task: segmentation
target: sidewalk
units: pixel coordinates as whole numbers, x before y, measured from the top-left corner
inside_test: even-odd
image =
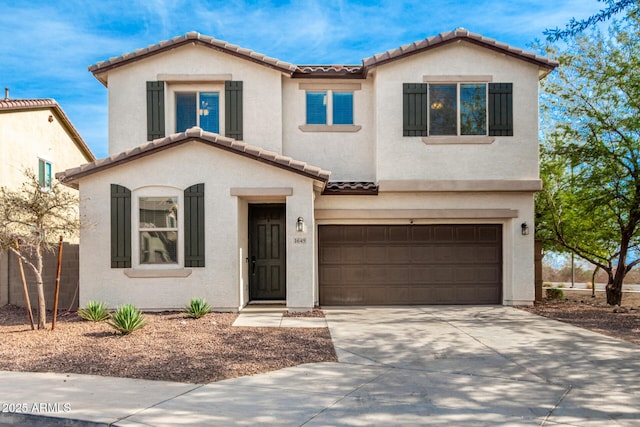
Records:
[[[233,325],[237,327],[271,327],[294,328],[327,328],[327,323],[325,318],[317,317],[290,317],[285,315],[286,311],[286,307],[282,306],[260,305],[246,306],[239,314]]]

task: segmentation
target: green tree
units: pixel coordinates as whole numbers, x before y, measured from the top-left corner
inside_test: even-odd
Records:
[[[11,190],[2,186],[0,190],[0,250],[8,250],[19,257],[35,274],[38,299],[38,329],[46,329],[46,308],[42,276],[43,266],[43,251],[52,250],[57,246],[60,236],[65,237],[75,236],[79,230],[78,197],[57,181],[52,182],[51,188],[41,188],[38,179],[32,171],[25,171],[26,180],[18,190]]]
[[[567,40],[575,36],[598,23],[610,19],[615,15],[627,10],[631,13],[636,13],[638,9],[638,0],[597,0],[607,5],[595,14],[585,19],[578,20],[573,17],[563,30],[558,28],[552,29],[548,29],[543,32],[547,37],[547,41],[554,42],[560,40]]]
[[[543,83],[542,105],[544,134],[541,155],[541,175],[544,181],[544,189],[537,197],[537,234],[545,243],[547,249],[573,252],[606,272],[608,277],[607,302],[612,305],[620,305],[622,296],[622,287],[626,274],[639,263],[640,187],[640,20],[631,13],[623,22],[614,22],[606,36],[594,29],[586,36],[570,41],[563,52],[554,52],[561,65],[555,73]]]

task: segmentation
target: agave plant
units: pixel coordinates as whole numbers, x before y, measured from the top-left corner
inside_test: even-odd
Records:
[[[95,322],[99,322],[108,319],[110,316],[110,314],[105,303],[97,301],[89,301],[84,309],[78,310],[78,314],[82,319],[91,321]]]
[[[204,299],[200,298],[198,299],[191,299],[190,304],[183,308],[183,312],[189,317],[196,319],[201,317],[212,311],[210,306]]]
[[[117,308],[115,313],[111,314],[111,318],[107,323],[118,331],[123,335],[125,335],[143,327],[145,323],[144,317],[140,311],[137,308],[130,304],[126,304]]]

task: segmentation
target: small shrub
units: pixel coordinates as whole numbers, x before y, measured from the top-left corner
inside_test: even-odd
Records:
[[[126,304],[117,308],[115,313],[111,314],[111,319],[107,323],[118,331],[123,335],[128,334],[144,326],[144,317],[140,311],[131,304]]]
[[[99,322],[108,319],[110,316],[109,312],[106,306],[103,302],[95,301],[89,301],[86,306],[86,308],[78,310],[78,314],[82,319],[95,322]]]
[[[549,288],[551,289],[546,289],[546,295],[548,299],[561,300],[565,299],[564,298],[564,294],[562,290],[561,289]]]
[[[560,289],[560,288],[564,288],[565,286],[565,284],[563,283],[558,283],[556,287]]]
[[[586,289],[592,289],[593,287],[593,286],[591,282],[587,282],[586,285]]]
[[[192,318],[197,319],[205,315],[211,311],[210,306],[204,299],[201,298],[197,299],[191,299],[188,306],[184,307],[183,311],[187,316]]]
[[[548,288],[552,286],[552,284],[548,282],[544,282],[542,286],[545,288]]]

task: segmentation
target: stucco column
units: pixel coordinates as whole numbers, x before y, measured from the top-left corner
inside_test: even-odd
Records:
[[[287,247],[287,309],[292,312],[309,311],[314,307],[314,287],[315,267],[314,252],[315,244],[313,214],[313,186],[310,182],[307,190],[302,194],[297,193],[287,199],[286,213]],[[304,222],[304,231],[297,231],[298,217]]]

